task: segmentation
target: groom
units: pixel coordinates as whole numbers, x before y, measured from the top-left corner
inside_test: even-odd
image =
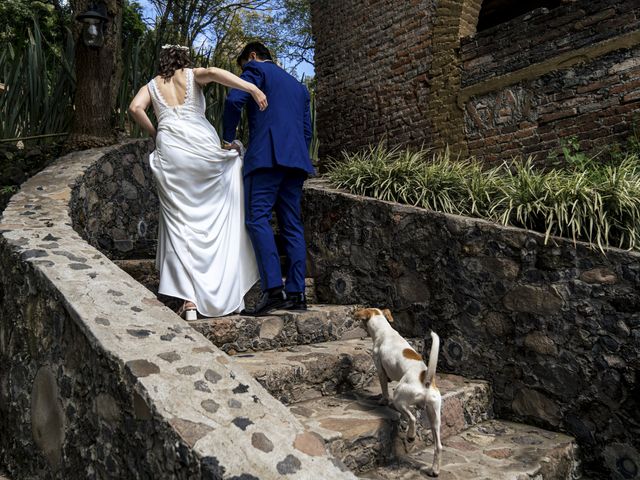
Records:
[[[234,89],[229,92],[225,105],[223,123],[223,139],[225,148],[232,148],[242,111],[246,104],[248,114],[250,139],[244,160],[245,223],[252,241],[259,269],[263,294],[254,309],[242,313],[260,316],[277,309],[306,310],[305,285],[306,250],[301,212],[301,202],[303,182],[314,170],[308,153],[312,135],[310,116],[310,98],[306,87],[274,63],[269,50],[261,42],[252,42],[245,47],[237,59],[238,64],[243,70],[241,78],[254,84],[266,94],[269,108],[261,112],[248,93]],[[276,214],[279,228],[284,241],[288,268],[285,285],[283,285],[280,261],[270,220],[274,210]]]

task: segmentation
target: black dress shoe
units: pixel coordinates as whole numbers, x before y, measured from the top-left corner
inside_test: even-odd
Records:
[[[305,293],[287,293],[287,301],[283,309],[288,310],[303,310],[301,311],[307,310],[307,306],[306,297]]]
[[[241,314],[255,316],[263,316],[267,315],[275,310],[283,309],[287,303],[287,298],[284,291],[278,291],[280,292],[272,293],[264,292],[261,298],[253,309],[246,309],[241,312]]]

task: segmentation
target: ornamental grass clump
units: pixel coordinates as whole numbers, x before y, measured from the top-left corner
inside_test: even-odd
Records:
[[[451,158],[449,151],[440,152],[428,150],[408,151],[379,144],[354,154],[344,153],[342,159],[331,163],[328,174],[331,183],[352,193],[416,206],[437,211],[487,219],[503,224],[537,231],[545,234],[547,240],[552,236],[561,236],[577,241],[587,241],[601,249],[611,246],[615,247],[640,250],[640,162],[636,154],[627,154],[614,161],[607,161],[583,155],[568,157],[562,165],[545,171],[537,167],[531,159],[524,160],[516,159],[490,169],[484,169],[481,163],[474,159]]]
[[[328,175],[331,182],[339,188],[344,188],[353,193],[449,213],[464,215],[487,207],[488,202],[487,193],[495,189],[495,177],[483,174],[480,163],[474,160],[451,159],[449,151],[437,152],[426,149],[414,151],[386,148],[382,143],[357,153],[344,155],[343,161],[333,162]]]

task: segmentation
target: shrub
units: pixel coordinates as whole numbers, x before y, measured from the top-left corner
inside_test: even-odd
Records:
[[[356,194],[413,205],[432,210],[493,220],[502,224],[524,228],[544,233],[547,241],[552,236],[563,236],[576,241],[587,241],[601,249],[611,246],[640,250],[640,161],[636,153],[628,153],[615,160],[602,160],[565,149],[565,164],[546,170],[538,169],[530,159],[524,160],[516,159],[486,171],[476,159],[452,159],[448,150],[441,152],[426,150],[413,151],[388,148],[382,143],[355,154],[343,153],[343,158],[330,164],[328,178],[332,184]]]

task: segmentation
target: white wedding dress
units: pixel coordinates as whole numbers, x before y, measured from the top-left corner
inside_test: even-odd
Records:
[[[160,206],[158,244],[156,263],[160,278],[159,293],[194,302],[202,315],[210,317],[221,316],[244,309],[243,297],[259,278],[255,257],[244,223],[244,201],[242,175],[242,160],[236,151],[222,149],[220,140],[214,128],[205,117],[205,99],[201,88],[195,80],[193,70],[186,68],[186,92],[184,104],[176,106],[168,106],[154,79],[148,85],[158,123],[155,151],[150,154],[150,166],[156,182]]]

